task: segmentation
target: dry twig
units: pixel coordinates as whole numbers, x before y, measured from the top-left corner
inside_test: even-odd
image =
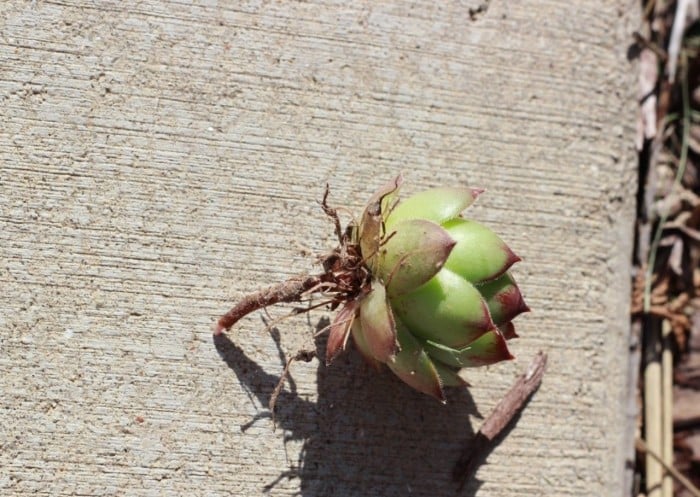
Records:
[[[700,497],[700,490],[691,483],[688,479],[672,466],[666,464],[662,459],[660,455],[649,449],[649,448],[643,439],[636,439],[635,445],[638,450],[647,454],[660,463],[664,468],[669,473],[682,485],[695,497]]]
[[[474,438],[464,450],[455,466],[452,477],[459,482],[459,491],[463,488],[467,480],[471,477],[492,447],[495,440],[522,409],[529,398],[539,387],[546,368],[547,355],[540,351],[531,362],[526,372],[519,377],[511,388],[491,412]]]

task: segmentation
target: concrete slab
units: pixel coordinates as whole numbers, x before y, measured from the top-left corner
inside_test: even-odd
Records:
[[[3,391],[0,462],[2,495],[178,495],[431,496],[454,492],[449,472],[462,447],[537,350],[548,351],[551,365],[542,387],[516,425],[465,490],[464,495],[620,495],[622,482],[628,286],[636,173],[632,145],[635,70],[624,57],[636,12],[624,1],[478,2],[173,2],[30,2],[9,0],[0,13],[2,124],[0,131],[0,383]],[[217,350],[208,327],[216,316],[247,291],[315,268],[313,255],[333,247],[332,227],[317,206],[326,182],[332,186],[331,201],[358,213],[371,191],[401,170],[406,176],[406,194],[436,185],[467,184],[489,189],[470,215],[494,227],[524,260],[514,271],[534,312],[517,320],[521,337],[513,346],[518,361],[472,372],[470,392],[453,393],[447,407],[408,389],[390,375],[368,372],[353,352],[328,369],[316,362],[292,366],[293,388],[279,397],[278,430],[274,432],[265,407],[287,355],[313,343],[314,330],[329,316],[324,310],[278,322],[279,338],[267,332],[260,312],[246,319]],[[270,310],[272,320],[285,315],[289,307]]]

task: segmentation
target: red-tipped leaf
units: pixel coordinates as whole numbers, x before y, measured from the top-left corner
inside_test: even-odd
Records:
[[[523,298],[518,286],[510,273],[506,273],[494,280],[477,286],[487,303],[493,320],[497,326],[499,326],[512,320],[518,315],[530,310]]]
[[[426,341],[425,348],[430,356],[450,366],[457,367],[472,367],[490,365],[505,360],[509,360],[514,358],[508,349],[505,338],[499,329],[494,329],[485,334],[471,344],[461,349],[454,349],[432,341]]]
[[[465,219],[454,219],[442,224],[453,239],[457,242],[444,266],[472,283],[477,284],[495,279],[507,271],[512,265],[521,259],[490,229],[474,221]]]

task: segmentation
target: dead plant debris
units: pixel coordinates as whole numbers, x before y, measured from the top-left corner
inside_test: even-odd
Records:
[[[643,348],[632,353],[642,357],[640,374],[630,376],[638,378],[637,397],[640,408],[636,437],[636,463],[630,471],[630,495],[656,497],[697,496],[700,485],[700,16],[698,2],[690,0],[662,1],[645,1],[643,29],[634,34],[640,69],[640,111],[637,141],[640,154],[640,183],[635,275],[631,307],[633,329],[642,330],[636,340]]]

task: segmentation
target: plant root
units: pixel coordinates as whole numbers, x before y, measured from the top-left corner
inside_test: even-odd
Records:
[[[294,278],[248,295],[241,300],[230,310],[219,318],[213,329],[214,335],[220,335],[223,331],[228,330],[243,317],[250,313],[274,304],[285,302],[298,302],[307,291],[317,286],[323,282],[323,276],[303,276]]]

